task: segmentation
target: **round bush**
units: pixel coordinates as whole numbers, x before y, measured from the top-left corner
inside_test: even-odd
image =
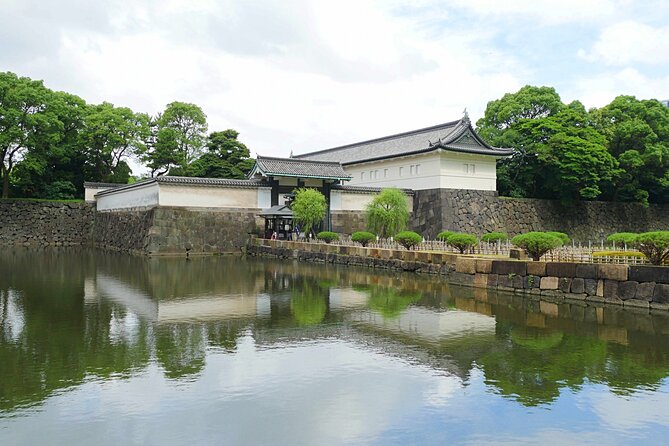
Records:
[[[477,238],[474,236],[469,234],[455,233],[449,236],[446,241],[447,244],[459,250],[461,254],[478,244]]]
[[[633,245],[638,235],[637,233],[622,232],[618,233],[615,233],[608,236],[607,239],[608,242],[615,243],[621,245],[623,244],[631,246]]]
[[[540,232],[531,232],[515,236],[511,241],[511,243],[516,246],[525,250],[530,257],[535,261],[539,261],[542,255],[551,250],[564,245],[562,239],[550,233]]]
[[[636,238],[634,243],[638,250],[644,254],[653,265],[661,265],[666,262],[669,262],[669,231],[653,231],[639,234]]]
[[[316,238],[325,242],[325,243],[329,243],[336,240],[339,240],[339,235],[336,233],[328,231],[322,231],[317,234]]]
[[[394,240],[401,244],[404,247],[409,250],[414,247],[418,245],[422,242],[422,236],[416,232],[410,231],[403,231],[395,235]]]
[[[503,242],[504,241],[508,240],[508,236],[506,233],[494,231],[489,233],[485,234],[481,237],[481,240],[488,243],[496,243],[499,241]]]
[[[369,243],[376,240],[376,235],[370,232],[362,231],[354,232],[351,237],[351,241],[359,243],[364,247]]]
[[[451,231],[443,231],[439,233],[436,238],[440,241],[446,242],[449,236],[455,233]]]
[[[558,238],[562,241],[562,245],[566,245],[570,240],[569,236],[565,233],[552,231],[549,231],[545,234],[549,234],[554,236]]]

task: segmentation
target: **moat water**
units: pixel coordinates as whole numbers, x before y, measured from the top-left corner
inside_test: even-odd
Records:
[[[126,445],[130,444],[167,445],[494,444],[666,444],[669,437],[669,315],[635,312],[619,308],[530,301],[518,296],[451,286],[438,278],[343,267],[230,257],[149,259],[91,251],[65,250],[21,250],[4,248],[0,254],[0,445]]]

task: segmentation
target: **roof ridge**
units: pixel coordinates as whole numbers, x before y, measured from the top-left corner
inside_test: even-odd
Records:
[[[353,143],[320,150],[296,155],[294,155],[294,158],[299,159],[306,156],[319,154],[352,147],[360,145],[383,141],[401,137],[414,135],[443,128],[455,126],[462,121],[461,119],[423,128],[399,133],[382,137],[365,140]]]
[[[340,165],[341,163],[337,161],[329,161],[313,160],[293,158],[271,157],[266,156],[262,156],[257,153],[256,159],[271,160],[283,161],[292,162],[298,162],[305,163],[303,162],[316,163],[325,164]]]

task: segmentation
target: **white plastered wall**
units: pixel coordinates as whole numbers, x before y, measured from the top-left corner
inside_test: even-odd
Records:
[[[367,193],[363,192],[352,192],[344,190],[331,190],[331,201],[330,205],[332,211],[364,211],[368,205],[377,194],[371,192]],[[411,212],[413,208],[413,197],[409,196],[407,198],[407,206],[409,211]]]
[[[151,208],[157,206],[159,202],[159,184],[155,182],[115,191],[104,195],[96,197],[98,211],[105,211],[121,209],[144,208]]]
[[[89,187],[85,187],[85,201],[88,202],[95,202],[96,200],[95,196],[96,194],[105,190],[111,189],[111,187],[93,187],[87,186]]]
[[[446,188],[455,189],[496,190],[496,158],[492,156],[471,154],[462,154],[454,152],[439,150],[430,153],[345,166],[345,170],[353,177],[349,184],[357,186],[378,187],[395,187],[419,190]]]
[[[159,206],[186,207],[221,208],[258,208],[258,200],[259,196],[257,188],[230,188],[226,187],[181,185],[161,184]]]

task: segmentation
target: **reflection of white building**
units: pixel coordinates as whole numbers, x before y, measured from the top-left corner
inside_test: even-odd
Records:
[[[256,296],[241,295],[207,296],[191,296],[187,298],[165,300],[155,299],[140,290],[130,286],[115,278],[98,273],[95,282],[95,295],[121,305],[145,320],[161,323],[168,323],[188,321],[208,321],[241,318],[264,318],[270,316],[270,297],[264,293]],[[85,300],[91,300],[88,295]]]

